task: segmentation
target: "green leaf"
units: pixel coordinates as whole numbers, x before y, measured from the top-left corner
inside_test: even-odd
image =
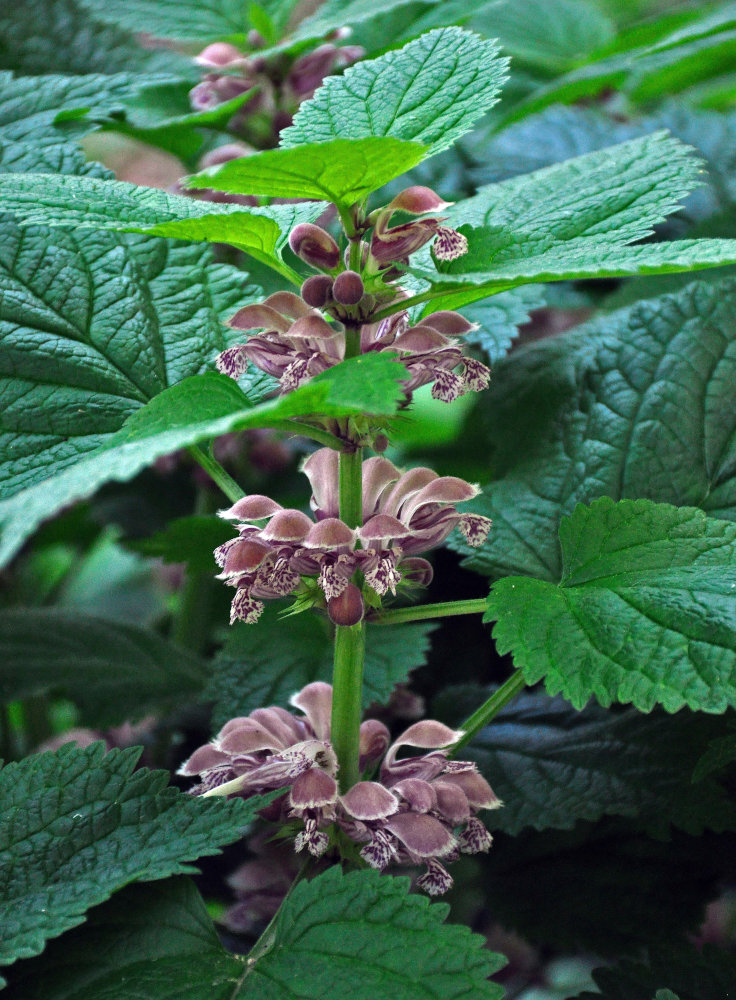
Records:
[[[736,957],[732,951],[719,949],[707,943],[702,949],[693,947],[665,948],[650,951],[648,962],[645,964],[629,960],[611,968],[599,969],[594,972],[594,979],[601,992],[580,994],[579,1000],[650,1000],[655,989],[664,994],[675,995],[676,1000],[718,1000],[727,998],[736,980]]]
[[[398,384],[404,370],[388,356],[376,353],[348,360],[323,373],[289,395],[255,406],[232,379],[213,373],[189,378],[159,394],[132,416],[122,429],[88,447],[79,454],[47,461],[46,478],[34,477],[32,485],[0,503],[0,564],[11,556],[40,523],[68,504],[88,496],[105,482],[128,480],[160,457],[202,440],[253,427],[288,427],[287,419],[311,415],[392,417],[400,399]]]
[[[290,147],[336,139],[362,139],[372,136],[391,136],[398,140],[412,140],[425,146],[424,156],[430,156],[450,146],[496,103],[499,90],[506,77],[508,60],[498,55],[498,44],[451,26],[429,32],[399,50],[389,52],[375,60],[361,62],[346,70],[342,76],[328,77],[313,98],[301,105],[292,125],[281,133],[281,146]]]
[[[430,904],[426,897],[408,894],[409,879],[383,876],[369,869],[344,875],[337,865],[311,881],[299,883],[276,917],[273,946],[254,961],[245,978],[243,996],[275,1000],[311,1000],[320,995],[342,996],[349,992],[353,1000],[374,1000],[379,996],[399,996],[404,1000],[500,1000],[503,988],[487,981],[506,961],[483,947],[485,940],[459,924],[442,925],[449,908],[442,904]]]
[[[0,242],[0,337],[2,341],[0,384],[1,413],[0,463],[5,497],[58,473],[110,441],[129,416],[168,386],[211,366],[217,353],[229,344],[223,322],[241,302],[253,299],[257,290],[245,284],[241,271],[214,262],[207,248],[176,245],[160,240],[103,233],[74,234],[18,227],[6,218]]]
[[[234,193],[292,198],[325,199],[344,209],[358,202],[389,181],[411,169],[426,156],[426,148],[418,143],[383,136],[367,138],[340,138],[291,149],[268,150],[246,157],[241,157],[188,178],[185,183],[189,188],[217,190]]]
[[[65,609],[47,608],[12,608],[0,610],[0,701],[7,702],[50,691],[67,695],[81,708],[84,722],[103,728],[138,719],[152,711],[164,711],[172,706],[184,703],[200,693],[207,677],[205,666],[197,657],[165,640],[150,630]]]
[[[189,58],[171,50],[152,50],[144,48],[133,34],[106,23],[101,16],[102,3],[95,18],[84,6],[82,0],[23,0],[23,3],[4,3],[0,9],[0,67],[32,75],[53,73],[72,74],[97,73],[101,74],[128,73],[169,73],[195,82],[200,74]],[[132,30],[136,34],[141,31],[141,22],[137,22]]]
[[[146,555],[160,558],[167,563],[186,563],[190,572],[212,572],[214,549],[232,537],[232,526],[217,516],[193,515],[173,520],[165,527],[149,538],[126,541],[127,547]]]
[[[393,996],[406,1000],[501,1000],[502,987],[486,981],[506,960],[483,947],[484,939],[459,925],[444,925],[448,907],[408,893],[408,879],[382,877],[372,870],[343,875],[337,866],[322,875],[299,884],[286,902],[275,923],[272,945],[247,963],[221,949],[203,903],[189,880],[173,878],[160,885],[133,885],[108,904],[92,912],[86,925],[49,947],[45,957],[19,966],[7,1000],[78,1000],[82,988],[84,1000],[131,1000],[133,993],[143,1000],[312,1000],[342,996],[349,991],[354,1000]],[[391,942],[386,937],[386,926],[391,927]]]
[[[240,838],[243,827],[265,801],[261,798],[216,802],[186,795],[166,786],[168,772],[133,771],[141,749],[105,751],[104,744],[98,743],[84,749],[69,744],[54,753],[42,753],[4,767],[0,773],[0,804],[6,821],[0,833],[0,887],[0,915],[4,931],[0,949],[0,965],[40,953],[46,941],[83,922],[85,910],[99,904],[134,879],[148,881],[193,870],[188,863],[203,855],[218,853],[218,846]]]
[[[492,365],[505,356],[518,334],[518,328],[530,321],[529,313],[544,306],[543,290],[536,286],[522,286],[507,292],[502,292],[490,298],[464,307],[461,311],[466,318],[478,326],[478,329],[467,334],[463,338],[465,342],[479,347],[486,355]],[[428,315],[434,308],[430,306],[425,311]]]
[[[733,386],[736,382],[736,333],[732,319],[736,303],[736,281],[731,279],[709,286],[696,282],[674,296],[665,296],[598,319],[575,330],[521,350],[497,365],[491,387],[476,410],[485,428],[493,455],[495,480],[475,503],[475,509],[495,519],[486,546],[474,551],[453,541],[451,545],[470,555],[468,566],[491,575],[523,574],[549,580],[560,579],[560,554],[556,534],[561,516],[571,513],[576,504],[604,495],[614,499],[637,498],[701,507],[715,517],[736,520],[736,417],[733,411]]]
[[[133,990],[143,1000],[233,1000],[233,990],[244,971],[243,961],[223,950],[203,901],[190,878],[175,877],[153,883],[135,883],[120,891],[112,900],[93,909],[84,925],[65,934],[60,941],[51,941],[41,957],[23,962],[12,971],[6,1000],[78,1000],[82,990],[85,1000],[131,1000]]]
[[[515,931],[532,945],[565,953],[581,951],[614,958],[665,943],[686,947],[686,933],[695,933],[702,923],[705,907],[717,895],[726,859],[735,847],[732,834],[708,834],[695,838],[676,831],[666,840],[651,839],[622,820],[607,820],[594,825],[578,824],[573,831],[525,831],[513,839],[500,834],[472,881],[472,889],[483,888],[485,904],[504,928]],[[619,1000],[632,1000],[632,994],[624,994]]]
[[[694,768],[692,776],[692,782],[697,784],[703,781],[708,775],[729,765],[736,759],[736,731],[713,740]]]
[[[635,818],[656,836],[666,837],[670,823],[694,835],[706,828],[717,830],[736,829],[736,808],[715,780],[693,787],[692,780],[695,765],[706,743],[724,730],[724,719],[682,711],[672,718],[659,710],[647,716],[631,709],[616,714],[591,704],[578,713],[560,698],[552,700],[542,695],[523,695],[507,708],[464,749],[461,756],[475,760],[505,807],[487,815],[486,825],[516,836],[524,827],[570,829],[580,820],[595,821],[608,814]],[[483,696],[478,690],[476,705]],[[452,699],[452,688],[445,697]]]
[[[274,704],[287,708],[291,696],[307,684],[317,680],[330,681],[332,677],[333,653],[332,630],[327,621],[313,614],[300,614],[282,621],[277,610],[268,606],[257,626],[237,625],[231,628],[224,647],[215,658],[213,675],[205,697],[215,702],[213,726],[217,730],[231,718],[248,714],[258,707]],[[415,623],[398,627],[368,627],[363,696],[364,707],[373,703],[386,704],[395,685],[405,681],[412,670],[423,665],[429,646],[429,636],[436,626],[432,623]]]
[[[443,0],[369,0],[325,0],[314,13],[301,22],[292,36],[292,41],[299,42],[320,38],[336,30],[347,26],[354,29],[363,27],[366,23],[379,19],[385,24],[387,19],[397,12],[402,13],[402,8],[409,8],[410,12],[407,16],[411,19],[411,10],[417,7],[421,9],[439,7]],[[362,43],[362,34],[357,40]]]
[[[132,32],[140,32],[142,28],[155,37],[171,39],[196,41],[202,44],[231,36],[246,35],[252,26],[247,15],[248,4],[243,0],[142,0],[80,0],[81,6],[98,19]]]
[[[604,707],[618,700],[648,712],[657,702],[672,713],[686,705],[699,711],[720,712],[736,704],[736,524],[708,517],[697,508],[679,508],[647,501],[614,501],[604,497],[588,507],[581,505],[560,526],[563,567],[560,584],[520,577],[508,577],[493,585],[484,621],[498,620],[493,632],[500,654],[510,651],[529,684],[544,678],[549,694],[561,693],[579,709],[594,695]]]
[[[142,233],[185,240],[227,243],[279,266],[282,262],[277,254],[285,245],[291,228],[299,222],[314,221],[326,209],[324,204],[279,205],[244,209],[240,206],[217,204],[122,182],[75,177],[27,174],[0,177],[0,196],[4,210],[17,216],[22,225],[42,224],[55,227],[95,229]]]

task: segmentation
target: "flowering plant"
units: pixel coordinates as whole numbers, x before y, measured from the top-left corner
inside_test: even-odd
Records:
[[[29,11],[0,14],[0,58],[16,49],[26,75],[0,75],[2,438],[0,665],[2,768],[0,772],[0,964],[8,967],[9,1000],[166,1000],[463,998],[553,997],[554,963],[573,952],[577,990],[589,985],[589,961],[618,963],[595,977],[607,1000],[721,1000],[736,977],[729,913],[736,814],[731,789],[736,698],[736,521],[734,279],[714,269],[736,263],[729,211],[733,179],[713,151],[713,134],[731,134],[723,79],[712,80],[696,54],[729,44],[727,12],[684,11],[647,25],[642,47],[589,0],[494,0],[485,14],[439,4],[328,2],[303,21],[294,4],[140,0],[51,0],[61,33],[74,10],[101,48],[102,71],[90,75],[71,62],[38,66],[41,24],[28,28]],[[716,181],[665,223],[704,176],[701,160],[676,134],[710,158]],[[113,179],[121,142],[150,184]],[[665,79],[687,91],[681,105],[652,108]]]

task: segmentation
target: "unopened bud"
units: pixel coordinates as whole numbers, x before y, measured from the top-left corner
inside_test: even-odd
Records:
[[[324,307],[329,300],[331,295],[333,283],[332,278],[327,275],[321,274],[319,275],[314,275],[306,279],[301,288],[301,296],[308,305],[318,309]]]
[[[242,52],[230,43],[222,42],[216,42],[209,45],[193,59],[199,65],[210,68],[220,68],[244,65],[246,60]]]
[[[364,606],[362,594],[358,587],[349,582],[346,588],[339,597],[333,598],[328,601],[327,608],[330,619],[334,624],[344,626],[352,626],[357,624],[362,620],[364,612]]]
[[[336,302],[342,305],[349,306],[355,305],[362,299],[364,292],[364,286],[361,276],[356,272],[351,270],[347,270],[336,277],[333,288],[333,296]]]
[[[251,29],[247,35],[248,44],[251,48],[256,49],[265,47],[266,41],[262,35],[255,29]]]
[[[390,442],[388,437],[382,433],[378,433],[374,438],[372,444],[372,449],[378,453],[383,453],[388,447]]]
[[[417,215],[440,211],[448,207],[451,203],[445,201],[441,198],[430,188],[416,185],[403,190],[392,201],[388,207],[392,211],[403,211],[410,214]]]
[[[304,261],[317,268],[331,270],[337,266],[340,258],[338,246],[332,236],[320,227],[310,223],[301,223],[292,230],[289,236],[289,244],[294,253]]]

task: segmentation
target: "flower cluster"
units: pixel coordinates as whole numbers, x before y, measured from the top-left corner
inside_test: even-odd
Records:
[[[456,477],[442,476],[423,466],[403,473],[384,457],[372,457],[362,464],[362,526],[353,529],[339,518],[338,452],[325,447],[309,456],[302,467],[312,486],[311,506],[315,519],[301,511],[285,508],[264,495],[248,495],[221,514],[238,523],[239,535],[220,546],[214,555],[222,571],[219,577],[237,589],[231,608],[231,621],[256,622],[263,609],[263,601],[299,591],[303,577],[316,577],[332,619],[341,625],[355,625],[363,616],[362,593],[350,582],[356,570],[361,570],[367,585],[381,596],[395,589],[402,580],[415,585],[428,585],[432,575],[431,564],[417,555],[442,543],[456,525],[471,545],[482,545],[492,522],[481,515],[458,512],[454,505],[478,495],[478,488]]]
[[[449,749],[463,734],[431,719],[412,724],[391,745],[388,729],[378,720],[365,720],[360,727],[360,770],[380,764],[376,780],[359,781],[340,796],[337,780],[337,759],[329,741],[332,690],[329,684],[314,682],[293,696],[291,704],[304,713],[299,717],[274,706],[228,722],[213,741],[195,751],[178,773],[201,778],[193,791],[198,794],[230,794],[246,797],[291,786],[263,811],[268,819],[283,822],[296,821],[299,826],[294,843],[296,852],[305,850],[319,858],[331,847],[330,828],[337,827],[360,847],[360,854],[370,866],[384,871],[390,864],[426,865],[426,871],[416,883],[430,895],[445,893],[453,881],[443,864],[463,854],[489,850],[492,838],[476,813],[502,805],[473,762],[450,760]],[[416,756],[398,759],[404,746],[424,751]]]

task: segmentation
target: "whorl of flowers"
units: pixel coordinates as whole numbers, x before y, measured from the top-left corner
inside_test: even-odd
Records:
[[[312,486],[311,506],[314,518],[299,510],[285,508],[264,495],[247,495],[220,515],[237,523],[239,534],[215,550],[216,560],[222,571],[219,577],[237,589],[231,608],[231,623],[239,619],[249,623],[256,622],[263,609],[263,600],[298,592],[305,577],[315,577],[334,622],[344,625],[356,624],[363,616],[363,596],[351,581],[356,570],[361,570],[367,585],[381,596],[395,592],[399,582],[427,586],[433,574],[429,563],[417,555],[442,543],[456,525],[473,547],[483,543],[492,522],[481,515],[458,512],[454,505],[477,496],[479,488],[456,477],[442,476],[423,466],[403,473],[384,457],[371,457],[362,465],[362,526],[352,529],[339,517],[338,452],[325,447],[310,455],[302,467]]]
[[[449,749],[463,734],[435,720],[423,720],[408,727],[391,745],[388,729],[378,720],[365,720],[360,727],[360,770],[381,763],[375,780],[359,781],[341,796],[337,781],[338,762],[330,742],[331,686],[317,681],[304,687],[290,702],[304,714],[298,717],[279,707],[264,708],[227,723],[211,743],[199,748],[180,768],[179,774],[201,778],[193,793],[250,796],[283,788],[288,790],[263,811],[266,818],[280,823],[296,822],[295,851],[307,850],[316,858],[328,851],[336,826],[360,846],[360,854],[369,865],[382,871],[391,864],[426,865],[426,871],[416,883],[430,895],[444,893],[453,883],[444,865],[461,854],[487,851],[493,840],[477,814],[480,810],[498,808],[501,804],[473,762],[449,760]],[[406,747],[423,751],[417,756],[398,759],[399,752]]]

